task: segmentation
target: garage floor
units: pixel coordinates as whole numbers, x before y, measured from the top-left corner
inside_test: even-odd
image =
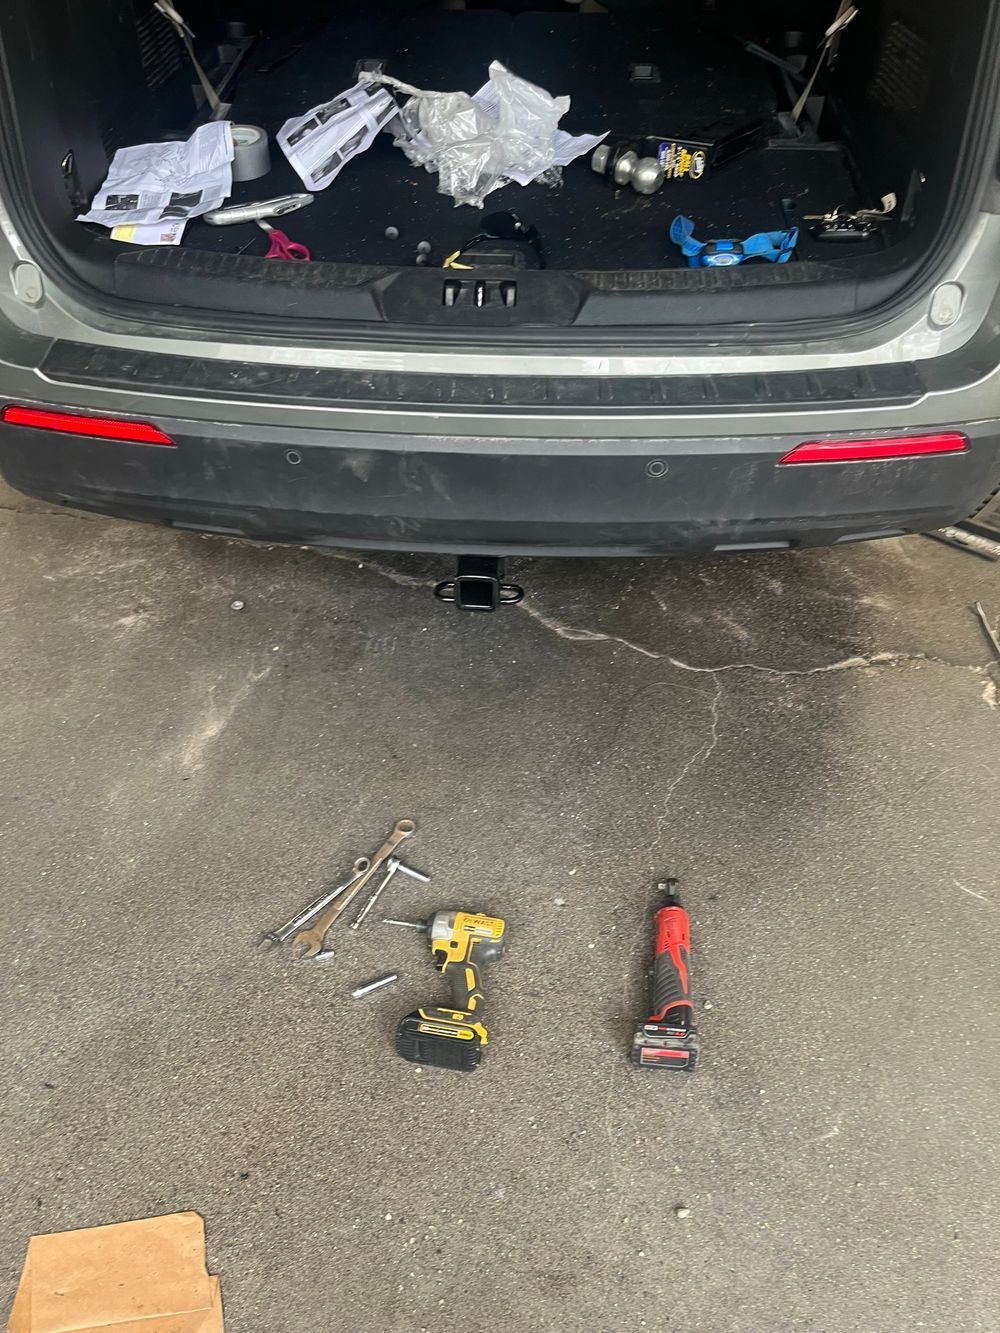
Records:
[[[235,543],[45,510],[4,491],[0,722],[5,931],[0,1287],[10,1301],[29,1234],[192,1208],[207,1218],[210,1267],[222,1275],[228,1333],[471,1333],[640,1329],[739,1333],[997,1329],[1000,1298],[995,1222],[1000,1193],[998,1066],[1000,903],[996,850],[1000,712],[986,641],[967,607],[977,597],[1000,613],[997,568],[920,538],[836,551],[699,562],[529,562],[513,570],[529,587],[523,608],[467,619],[433,603],[427,587],[444,566],[427,558],[342,556]],[[408,855],[434,882],[395,887],[385,906],[402,916],[460,904],[506,915],[509,953],[486,980],[494,1040],[477,1075],[418,1070],[395,1057],[390,1040],[398,1016],[440,990],[419,935],[378,927],[341,935],[325,967],[257,951],[255,941],[406,814],[420,822]],[[643,994],[652,876],[679,873],[694,920],[703,1066],[692,1079],[632,1073],[622,1054]],[[357,1003],[349,988],[389,966],[404,973],[397,987]]]

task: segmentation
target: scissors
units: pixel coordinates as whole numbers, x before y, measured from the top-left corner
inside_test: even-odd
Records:
[[[306,262],[311,260],[311,253],[307,247],[291,240],[284,232],[274,227],[270,222],[257,218],[257,225],[268,233],[270,241],[270,247],[264,258],[269,259],[275,258]]]

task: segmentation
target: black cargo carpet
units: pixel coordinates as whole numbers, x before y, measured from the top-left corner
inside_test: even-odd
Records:
[[[682,135],[692,119],[729,112],[760,115],[774,126],[775,93],[769,67],[723,39],[686,29],[675,20],[654,29],[613,15],[528,13],[517,16],[481,11],[423,11],[397,20],[377,17],[333,24],[269,74],[259,71],[289,48],[289,39],[279,35],[255,48],[233,93],[233,119],[263,126],[273,135],[283,122],[351,85],[358,59],[385,59],[388,72],[419,87],[473,92],[486,80],[489,61],[496,58],[555,95],[569,94],[574,102],[561,126],[571,132]],[[561,188],[509,185],[487,197],[486,211],[512,209],[541,232],[550,268],[621,269],[683,267],[686,262],[667,236],[671,221],[680,211],[694,218],[698,239],[736,237],[786,226],[789,217],[861,202],[846,154],[839,145],[776,145],[762,147],[696,181],[669,182],[653,197],[613,188],[591,171],[586,155],[564,170]],[[393,265],[414,263],[419,241],[429,241],[435,265],[477,231],[482,213],[437,193],[437,177],[412,165],[384,134],[305,209],[276,223],[320,260]],[[251,224],[217,229],[199,220],[188,225],[185,248],[263,255],[269,246],[264,232]],[[259,181],[235,185],[231,204],[305,189],[272,138],[272,171]],[[630,82],[629,65],[644,62],[657,65],[661,82],[652,85]],[[797,257],[829,260],[832,250],[804,234]],[[399,240],[386,239],[387,227],[399,229]]]

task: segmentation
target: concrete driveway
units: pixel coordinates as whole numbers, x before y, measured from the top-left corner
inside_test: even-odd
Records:
[[[3,492],[0,788],[6,929],[0,983],[6,1069],[0,1157],[0,1285],[10,1301],[30,1234],[193,1208],[207,1218],[210,1268],[222,1275],[228,1333],[524,1333],[846,1331],[995,1330],[1000,1326],[996,1220],[1000,1191],[1000,884],[997,872],[998,678],[970,602],[1000,611],[998,568],[919,537],[841,550],[689,562],[521,562],[510,571],[528,586],[526,603],[490,618],[462,617],[430,599],[447,561],[270,548],[50,511]],[[384,905],[402,917],[458,904],[507,916],[510,948],[486,980],[492,1041],[476,1075],[421,1070],[396,1058],[391,1043],[397,1017],[442,992],[421,936],[380,926],[330,935],[338,955],[323,966],[256,949],[256,938],[376,844],[398,816],[419,821],[408,860],[434,874],[432,884],[396,883]],[[643,1007],[654,875],[679,874],[694,923],[702,1064],[692,1079],[634,1072],[624,1058],[633,1018]],[[364,1002],[350,999],[352,986],[391,967],[402,981]]]

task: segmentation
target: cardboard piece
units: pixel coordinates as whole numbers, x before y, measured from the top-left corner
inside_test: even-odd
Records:
[[[9,1333],[224,1333],[220,1281],[206,1270],[204,1221],[198,1213],[186,1212],[93,1228],[32,1237],[7,1328]]]

